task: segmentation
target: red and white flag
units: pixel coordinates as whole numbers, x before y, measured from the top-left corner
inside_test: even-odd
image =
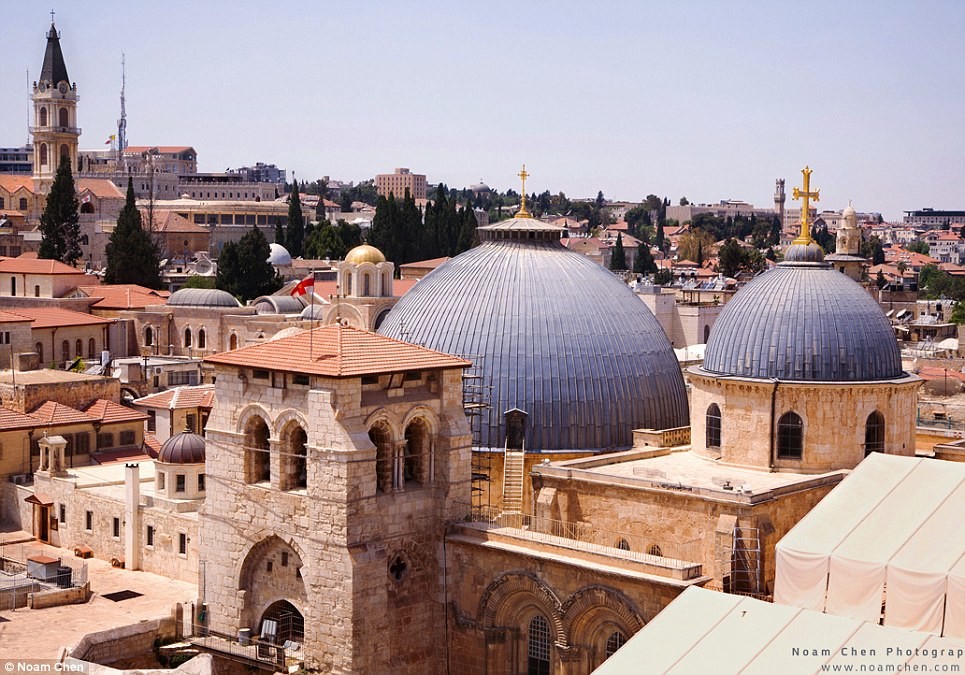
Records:
[[[295,286],[291,292],[291,296],[299,296],[304,295],[310,291],[314,293],[314,273],[311,273],[303,279]]]

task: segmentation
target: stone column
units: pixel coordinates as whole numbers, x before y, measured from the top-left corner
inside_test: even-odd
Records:
[[[37,473],[44,472],[48,474],[52,477],[62,477],[67,475],[66,468],[65,457],[66,439],[59,435],[55,436],[44,436],[37,441],[40,448],[40,466]]]
[[[125,564],[127,569],[140,570],[140,548],[139,544],[140,526],[139,493],[139,465],[135,463],[125,464],[125,515],[124,546]]]

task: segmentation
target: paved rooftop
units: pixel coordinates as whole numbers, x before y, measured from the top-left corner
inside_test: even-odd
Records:
[[[106,560],[88,559],[88,577],[93,596],[88,603],[35,610],[24,608],[0,611],[0,659],[31,658],[58,658],[62,648],[74,646],[88,633],[134,624],[141,621],[170,616],[175,603],[193,601],[198,596],[196,585],[145,572],[112,568]],[[79,562],[70,551],[35,542],[27,533],[0,528],[0,542],[21,542],[3,544],[7,557],[21,557],[21,553],[41,553],[54,557],[70,558]],[[103,595],[124,590],[134,591],[143,595],[118,602],[109,601]]]

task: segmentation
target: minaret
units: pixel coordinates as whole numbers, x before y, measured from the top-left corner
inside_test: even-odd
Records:
[[[856,213],[850,202],[843,212],[844,224],[838,228],[836,243],[836,253],[843,254],[854,256],[860,256],[861,233],[857,225]]]
[[[779,219],[782,229],[784,225],[785,198],[785,180],[781,178],[776,180],[776,186],[774,196],[774,210]]]
[[[77,103],[79,99],[76,86],[70,83],[56,28],[53,21],[53,12],[51,12],[51,26],[47,35],[47,44],[40,77],[33,85],[33,125],[30,129],[33,139],[33,178],[37,191],[44,194],[48,191],[55,176],[61,157],[69,157],[72,170],[78,170],[78,142],[81,131],[77,126]]]

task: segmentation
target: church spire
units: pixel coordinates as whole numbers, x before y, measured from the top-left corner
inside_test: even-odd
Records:
[[[53,13],[51,11],[51,25],[47,35],[47,42],[43,64],[39,80],[48,82],[49,85],[56,86],[59,82],[64,81],[69,83],[69,78],[59,40],[59,34],[55,27]]]

